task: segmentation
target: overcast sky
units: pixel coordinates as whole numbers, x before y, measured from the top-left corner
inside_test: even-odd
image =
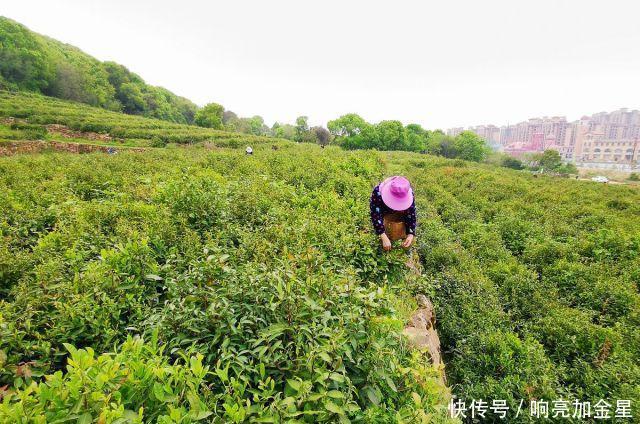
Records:
[[[640,0],[527,0],[371,1],[327,0],[319,1],[237,0],[215,1],[103,0],[0,0],[0,14],[21,22],[33,30],[74,45],[101,60],[115,60],[142,76],[149,83],[162,86],[201,105],[213,100],[243,116],[262,115],[269,125],[275,120],[291,122],[299,115],[309,115],[311,124],[322,124],[344,113],[355,112],[372,122],[387,119],[416,122],[430,129],[491,123],[499,125],[544,115],[565,115],[570,121],[586,114],[623,107],[640,108]]]

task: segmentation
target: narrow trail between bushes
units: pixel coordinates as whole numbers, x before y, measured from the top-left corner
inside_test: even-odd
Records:
[[[33,154],[48,151],[53,151],[69,153],[82,154],[98,152],[110,154],[114,154],[121,150],[136,152],[142,152],[148,149],[139,147],[119,146],[102,145],[82,143],[53,141],[37,141],[19,140],[21,141],[4,142],[0,142],[0,157],[5,156],[11,156],[19,154]]]
[[[437,321],[435,308],[431,299],[425,293],[419,293],[415,295],[416,308],[412,313],[405,325],[402,334],[407,337],[412,348],[428,354],[431,364],[438,369],[440,376],[440,383],[448,389],[444,362],[442,353],[440,340],[436,326]],[[423,275],[422,259],[415,244],[406,253],[407,257],[405,264],[409,271],[408,279],[415,278],[421,278]],[[394,164],[385,163],[384,167],[385,175],[402,175],[403,171]]]
[[[402,333],[408,338],[411,345],[414,348],[428,353],[431,363],[438,368],[441,374],[441,383],[446,386],[446,381],[445,365],[443,361],[439,336],[436,327],[436,314],[434,306],[431,300],[425,294],[416,294],[417,309],[412,314]],[[406,264],[411,273],[418,277],[422,277],[422,267],[420,262],[421,258],[416,251],[410,251]]]

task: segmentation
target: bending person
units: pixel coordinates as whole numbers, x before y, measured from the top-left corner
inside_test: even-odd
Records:
[[[371,220],[375,231],[381,241],[384,250],[389,251],[392,247],[391,242],[398,239],[404,239],[401,247],[408,248],[414,242],[417,218],[414,198],[410,183],[404,176],[393,176],[384,180],[373,189],[370,200],[370,210]]]

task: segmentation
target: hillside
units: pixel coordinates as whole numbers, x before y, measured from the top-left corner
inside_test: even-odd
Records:
[[[181,144],[189,144],[203,142],[218,146],[241,146],[266,142],[278,143],[279,139],[223,131],[114,112],[76,102],[61,100],[32,93],[4,91],[0,90],[0,142],[12,140],[51,140],[119,146],[144,147],[163,147],[170,143]]]
[[[31,91],[63,99],[72,100],[111,110],[161,119],[178,123],[192,123],[197,106],[186,98],[180,97],[161,87],[157,87],[146,84],[142,78],[121,65],[113,62],[101,62],[75,47],[33,32],[13,20],[0,16],[0,89],[14,89]]]
[[[149,149],[142,153],[122,151],[118,155],[49,153],[0,158],[0,387],[4,387],[0,422],[43,416],[49,421],[64,418],[172,422],[205,419],[217,422],[444,422],[449,393],[438,384],[440,374],[421,353],[411,351],[400,333],[415,305],[414,295],[427,294],[435,304],[449,387],[461,399],[507,400],[513,415],[521,399],[526,402],[522,417],[509,416],[509,422],[527,422],[530,399],[599,401],[631,400],[637,417],[640,395],[640,191],[635,186],[613,186],[534,175],[462,161],[409,153],[347,152],[337,148],[280,142],[275,151],[270,144],[257,143],[254,157],[232,148]],[[180,143],[223,137],[219,132],[123,115],[39,96],[3,92],[0,96],[1,114],[27,120],[4,124],[3,134],[38,132],[41,124],[59,123],[82,131],[104,131],[137,146],[156,139]],[[368,223],[368,198],[372,186],[385,175],[406,174],[415,187],[419,216],[417,245],[412,252],[381,253]],[[409,260],[421,266],[417,276],[405,264]],[[244,138],[226,145],[244,147]]]

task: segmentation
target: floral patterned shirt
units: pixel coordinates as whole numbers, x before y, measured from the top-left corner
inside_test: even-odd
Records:
[[[380,193],[379,185],[374,188],[370,198],[370,215],[372,224],[377,235],[380,235],[385,232],[383,220],[384,215],[391,212],[396,212],[389,208],[384,202]],[[401,212],[404,216],[407,234],[411,234],[415,235],[417,217],[415,204],[415,200],[407,210]]]

